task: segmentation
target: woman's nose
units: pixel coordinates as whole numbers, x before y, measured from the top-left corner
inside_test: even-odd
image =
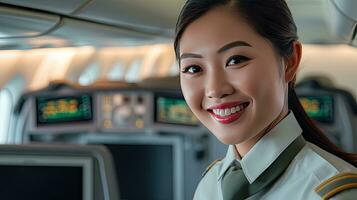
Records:
[[[221,75],[217,73],[208,77],[206,82],[205,85],[205,92],[207,97],[210,98],[217,98],[219,99],[229,95],[233,94],[234,90],[234,88],[226,78],[224,75]]]

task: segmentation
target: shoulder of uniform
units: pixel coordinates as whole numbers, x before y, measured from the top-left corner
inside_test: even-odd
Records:
[[[342,172],[326,180],[320,184],[314,189],[317,194],[322,197],[323,200],[327,200],[341,192],[355,188],[356,190],[357,186],[357,173],[349,172]]]
[[[215,160],[209,165],[208,166],[205,170],[202,175],[202,177],[206,175],[209,170],[216,164],[223,159],[217,159]]]

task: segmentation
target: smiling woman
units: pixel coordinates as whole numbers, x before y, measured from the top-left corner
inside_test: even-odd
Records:
[[[347,171],[356,171],[357,160],[355,155],[344,153],[335,146],[321,133],[307,116],[297,99],[294,89],[296,74],[301,58],[302,48],[296,34],[297,30],[288,7],[284,0],[231,0],[211,1],[188,0],[185,5],[177,22],[175,44],[176,56],[179,63],[181,88],[188,105],[200,121],[223,143],[230,145],[226,157],[212,166],[198,186],[194,199],[288,199],[319,199],[318,195],[328,198],[332,196],[338,199],[344,199],[356,194],[357,182],[346,178],[344,184],[351,183],[347,186],[341,183],[327,189],[314,191],[314,188],[336,174]],[[344,188],[337,193],[335,189],[340,186]],[[327,193],[332,190],[336,193]]]
[[[278,58],[270,42],[257,34],[245,21],[237,20],[236,12],[230,7],[218,7],[195,21],[187,29],[182,36],[180,49],[182,53],[180,61],[181,68],[181,85],[188,103],[196,114],[201,117],[203,123],[223,142],[227,144],[237,144],[238,152],[243,156],[265,132],[272,119],[279,121],[287,114],[288,110],[285,95],[287,88],[286,82],[293,79],[294,72],[283,77],[279,72],[283,63],[283,58]],[[216,119],[220,122],[230,122],[235,118],[237,122],[226,125],[219,125],[211,122]],[[244,109],[231,115],[230,109],[238,106]],[[207,116],[207,111],[217,110],[218,115],[212,112]],[[301,48],[298,43],[295,48]],[[187,54],[184,52],[196,52]],[[230,27],[227,31],[225,27]],[[203,82],[207,84],[197,84]]]

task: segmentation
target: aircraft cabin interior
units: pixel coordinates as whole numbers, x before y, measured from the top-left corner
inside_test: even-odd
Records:
[[[175,57],[173,41],[177,18],[185,0],[66,0],[56,1],[34,0],[0,0],[0,199],[9,200],[31,199],[42,200],[187,200],[191,199],[205,169],[214,160],[225,156],[227,146],[222,144],[195,117],[184,100],[179,83],[179,67]],[[298,27],[299,40],[303,43],[303,55],[297,77],[296,91],[306,112],[323,131],[331,141],[347,152],[357,153],[357,0],[286,0]]]

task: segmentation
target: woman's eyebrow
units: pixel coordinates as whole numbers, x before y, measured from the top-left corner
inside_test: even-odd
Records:
[[[220,48],[220,49],[216,52],[221,53],[228,50],[229,49],[236,47],[240,47],[244,46],[247,47],[251,47],[253,46],[248,43],[243,41],[235,41],[230,43],[229,43]]]
[[[187,58],[203,58],[203,56],[199,54],[189,53],[184,53],[180,56],[180,60]]]
[[[228,50],[229,49],[236,47],[241,47],[243,46],[247,47],[251,47],[253,46],[244,41],[235,41],[230,43],[229,43],[220,48],[220,49],[216,52],[221,53]],[[180,60],[187,58],[203,58],[203,56],[199,54],[191,53],[184,53],[180,56]]]

